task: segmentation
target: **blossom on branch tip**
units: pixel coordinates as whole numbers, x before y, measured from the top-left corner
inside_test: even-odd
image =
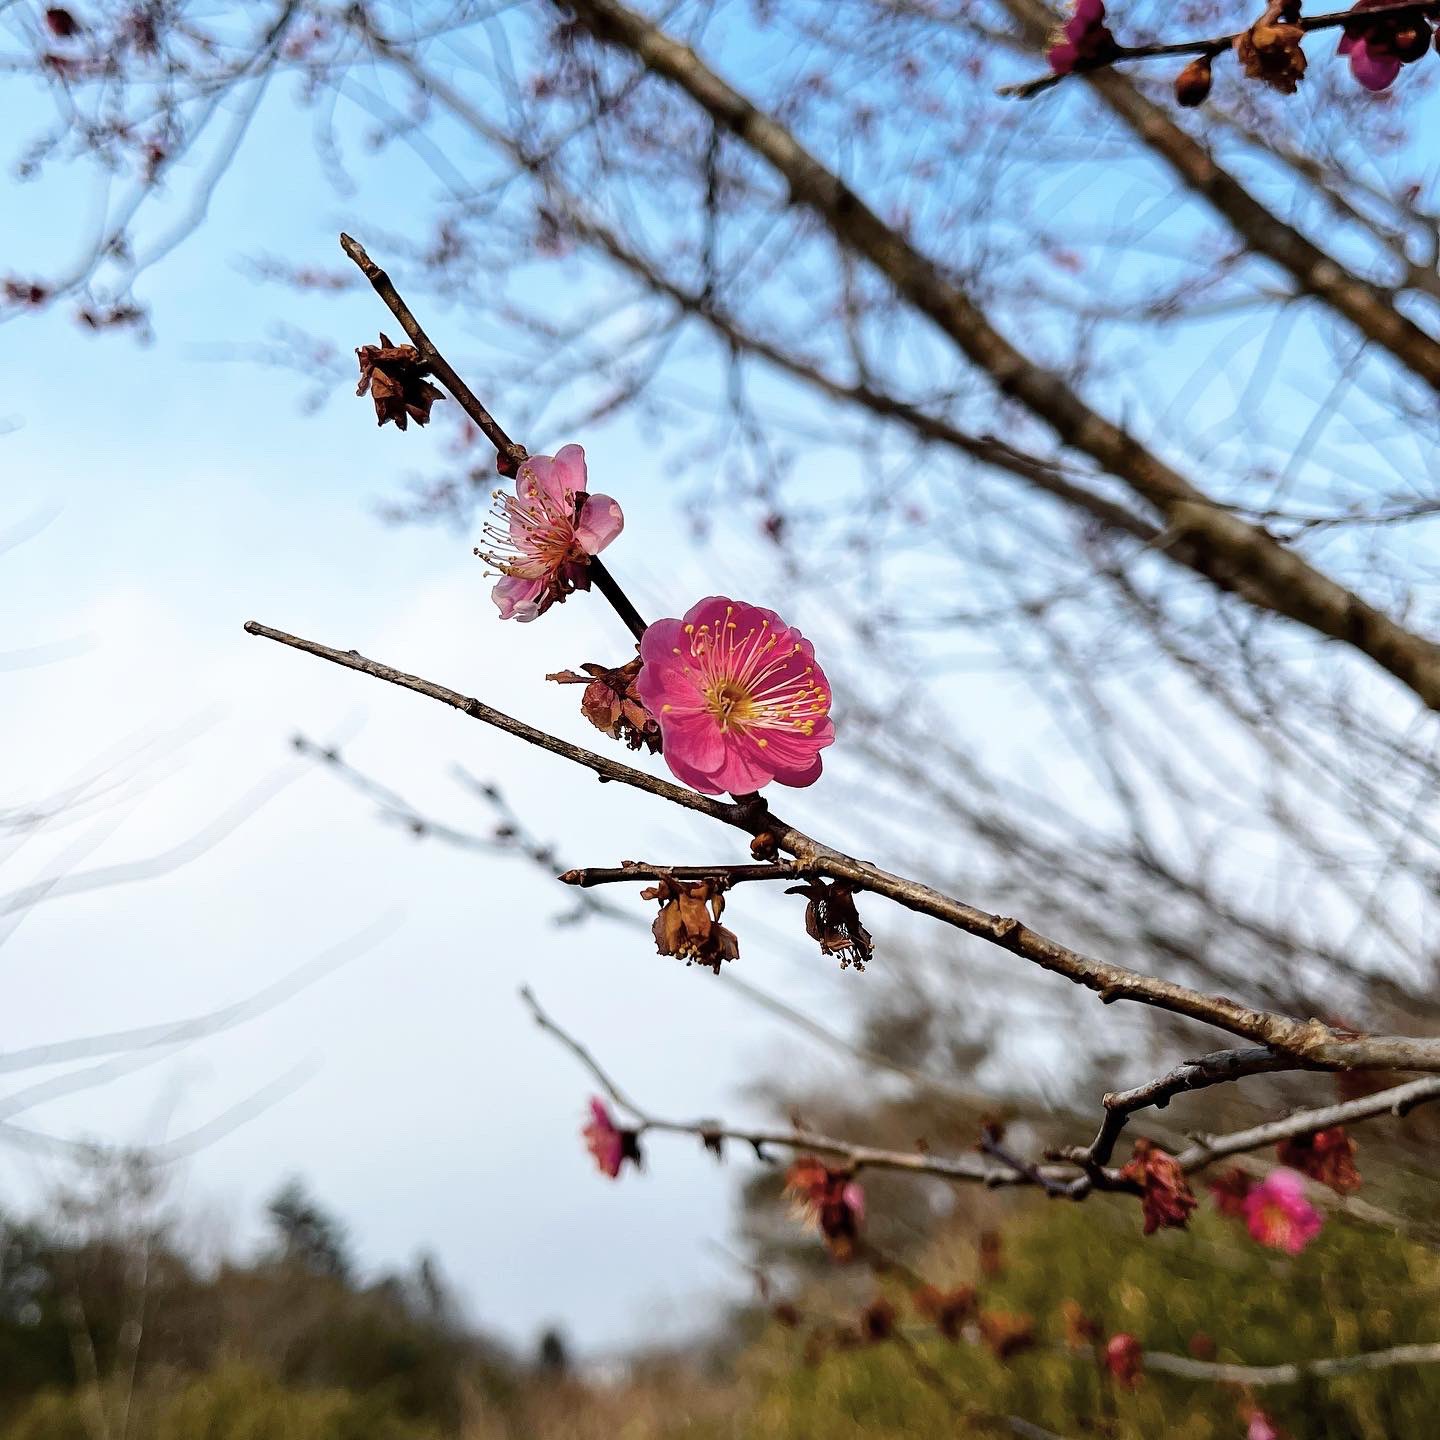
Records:
[[[1177,1160],[1143,1136],[1135,1141],[1131,1158],[1119,1173],[1121,1178],[1135,1182],[1140,1186],[1143,1218],[1143,1234],[1150,1235],[1160,1228],[1184,1228],[1198,1203],[1192,1193]]]
[[[616,1125],[603,1101],[594,1097],[590,1103],[591,1118],[581,1131],[588,1148],[601,1172],[611,1178],[617,1178],[625,1161],[630,1160],[637,1169],[644,1167],[637,1132]]]
[[[375,407],[378,426],[393,421],[401,432],[406,431],[409,418],[422,427],[428,423],[433,402],[444,398],[443,393],[425,377],[428,371],[419,350],[409,345],[395,346],[382,331],[379,346],[359,346],[356,351],[360,374],[356,396],[370,395]]]
[[[1048,62],[1054,74],[1068,74],[1081,64],[1094,64],[1111,58],[1118,48],[1113,35],[1105,24],[1105,8],[1103,0],[1077,0],[1073,13],[1063,26],[1059,37],[1046,53]]]
[[[802,1156],[791,1165],[786,1176],[786,1192],[791,1198],[797,1213],[805,1224],[819,1230],[835,1258],[848,1261],[854,1254],[865,1212],[863,1188],[845,1171],[831,1169],[815,1156]]]
[[[1244,1210],[1247,1227],[1252,1237],[1260,1243],[1293,1255],[1300,1254],[1318,1234],[1323,1224],[1322,1217],[1305,1196],[1303,1181],[1295,1171],[1278,1168],[1251,1190],[1245,1201]]]
[[[1342,1196],[1360,1189],[1362,1180],[1354,1161],[1355,1143],[1342,1126],[1334,1126],[1305,1136],[1294,1137],[1277,1145],[1277,1156],[1282,1164],[1328,1186]]]
[[[834,741],[830,688],[809,641],[772,611],[717,595],[699,601],[680,619],[663,619],[648,626],[640,643],[642,667],[635,689],[641,701],[660,726],[665,760],[678,779],[704,794],[747,794],[773,781],[790,786],[809,786],[822,770],[820,751]]]
[[[497,490],[491,518],[484,527],[484,545],[474,552],[503,576],[491,591],[502,619],[533,620],[577,589],[589,589],[588,562],[622,533],[624,521],[620,505],[608,496],[587,494],[587,473],[583,447],[571,444],[560,449],[555,456],[533,455],[521,463],[515,479],[515,494]]]

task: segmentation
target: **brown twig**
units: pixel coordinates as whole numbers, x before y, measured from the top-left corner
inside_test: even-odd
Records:
[[[1107,69],[1118,63],[1155,58],[1172,58],[1186,56],[1217,56],[1229,50],[1237,40],[1248,33],[1248,29],[1209,38],[1117,47],[1104,57],[1078,62],[1070,71],[1058,73],[1053,72],[1025,81],[998,87],[995,94],[1010,98],[1029,99],[1054,87],[1071,75],[1081,75]],[[1435,0],[1395,0],[1394,4],[1378,5],[1363,12],[1365,22],[1390,15],[1418,14],[1435,10]],[[1311,17],[1302,17],[1293,23],[1304,32],[1318,31],[1343,25],[1356,19],[1355,11],[1344,10]]]
[[[434,345],[385,270],[376,264],[357,240],[342,232],[339,238],[342,251],[358,267],[403,328],[412,345],[420,352],[424,365],[445,388],[496,449],[500,473],[513,477],[530,454],[525,446],[513,440]],[[599,557],[591,556],[586,567],[592,584],[610,604],[637,640],[644,636],[646,622]]]
[[[791,865],[771,863],[663,866],[647,862],[626,861],[617,867],[584,867],[567,870],[556,877],[564,883],[584,889],[605,884],[656,880],[667,877],[683,881],[720,880],[727,887],[747,882],[796,879],[803,873]]]
[[[246,631],[423,695],[594,772],[600,780],[623,783],[755,835],[768,831],[778,849],[793,856],[804,871],[894,900],[904,907],[929,916],[1098,993],[1105,1003],[1127,999],[1201,1022],[1265,1046],[1287,1058],[1290,1068],[1346,1069],[1359,1068],[1440,1071],[1440,1040],[1357,1034],[1249,1006],[1085,955],[1031,929],[1014,918],[995,915],[925,884],[892,873],[831,848],[773,815],[760,797],[724,802],[597,754],[524,723],[479,700],[349,651],[342,651],[249,620]]]
[[[1332,1378],[1402,1366],[1440,1363],[1440,1343],[1406,1344],[1349,1356],[1329,1357],[1264,1366],[1202,1361],[1186,1356],[1157,1352],[1145,1352],[1145,1368],[1188,1378],[1248,1386],[1269,1386],[1293,1384],[1312,1378]]]

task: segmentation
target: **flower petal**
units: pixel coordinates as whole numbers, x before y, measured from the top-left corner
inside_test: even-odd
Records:
[[[545,581],[506,575],[492,589],[492,599],[499,609],[501,620],[512,619],[525,622],[535,619],[546,608],[538,602],[545,589]]]
[[[590,495],[583,504],[575,530],[576,539],[588,555],[596,555],[612,542],[623,530],[624,519],[620,504],[606,495]]]

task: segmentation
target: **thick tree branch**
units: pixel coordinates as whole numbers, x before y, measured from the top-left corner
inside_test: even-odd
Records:
[[[972,297],[900,233],[884,223],[844,181],[823,166],[784,126],[754,105],[666,32],[617,0],[570,0],[569,7],[597,39],[617,47],[684,92],[788,182],[794,203],[813,211],[842,246],[863,256],[1007,394],[1023,403],[1067,444],[1081,451],[1165,515],[1170,533],[1209,550],[1231,589],[1253,604],[1356,647],[1410,687],[1430,708],[1440,708],[1440,645],[1410,631],[1310,565],[1264,531],[1218,505],[1126,431],[1095,412],[1060,376],[1034,363],[998,332]],[[1436,345],[1435,380],[1440,384],[1440,345]]]
[[[1267,208],[1161,107],[1147,98],[1127,77],[1110,69],[1090,73],[1089,80],[1098,97],[1195,193],[1203,198],[1253,250],[1279,265],[1294,278],[1301,291],[1324,302],[1432,387],[1440,388],[1440,342],[1395,309],[1389,297],[1351,271]],[[1057,17],[1044,0],[1004,0],[1032,44],[1042,47]]]

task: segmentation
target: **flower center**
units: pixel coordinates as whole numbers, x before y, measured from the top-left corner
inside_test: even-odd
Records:
[[[755,717],[755,706],[749,691],[731,679],[724,679],[707,687],[706,692],[707,707],[723,732],[734,726],[742,726]]]

